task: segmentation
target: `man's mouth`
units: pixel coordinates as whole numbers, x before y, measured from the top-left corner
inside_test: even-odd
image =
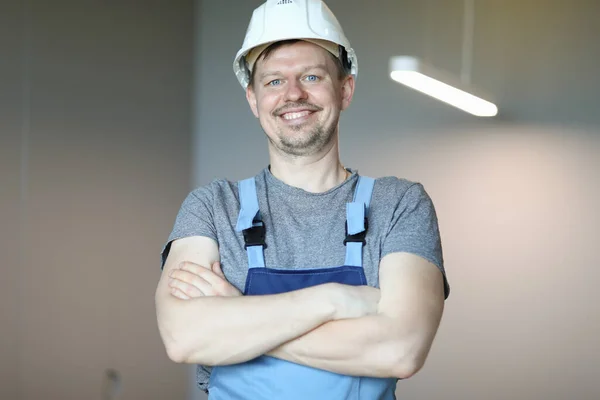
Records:
[[[298,119],[304,117],[305,117],[313,113],[312,111],[304,110],[306,111],[291,112],[285,113],[281,115],[282,118],[289,121]]]
[[[304,102],[294,103],[290,103],[283,106],[274,111],[273,115],[279,117],[287,123],[294,124],[301,124],[307,121],[312,118],[313,114],[319,111],[322,111],[322,108],[315,105]]]

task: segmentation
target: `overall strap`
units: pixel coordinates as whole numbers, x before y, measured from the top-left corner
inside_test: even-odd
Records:
[[[346,257],[344,265],[362,267],[362,253],[363,247],[366,243],[366,236],[368,228],[368,219],[367,217],[375,181],[373,178],[359,176],[354,195],[353,202],[347,203],[346,212],[347,217],[346,226],[346,239],[343,241],[346,246]]]
[[[245,248],[247,252],[249,268],[265,268],[264,254],[265,242],[265,227],[260,217],[259,206],[255,178],[253,177],[238,182],[240,209],[236,227],[236,231],[242,231],[244,236]]]

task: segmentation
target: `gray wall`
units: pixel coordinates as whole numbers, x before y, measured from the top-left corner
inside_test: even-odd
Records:
[[[193,28],[193,0],[96,2],[28,0],[0,2],[0,108],[1,246],[0,311],[0,399],[15,400],[44,399],[102,399],[103,376],[107,368],[117,369],[123,379],[120,399],[152,399],[185,398],[187,369],[168,360],[158,334],[153,297],[160,272],[160,250],[169,233],[181,201],[189,189]]]
[[[387,77],[388,60],[391,55],[414,54],[423,56],[438,67],[460,72],[462,0],[388,1],[330,0],[328,4],[339,18],[358,54],[360,71],[354,102],[341,121],[342,162],[370,176],[394,175],[422,182],[433,198],[439,214],[447,270],[453,291],[437,338],[425,368],[418,375],[399,384],[398,395],[405,399],[455,398],[460,399],[598,399],[600,395],[596,375],[600,349],[600,310],[594,294],[600,275],[597,251],[600,195],[600,80],[597,74],[600,51],[598,44],[600,5],[597,1],[477,1],[473,82],[496,96],[502,114],[489,121],[475,118],[396,84]],[[230,66],[243,38],[252,11],[261,1],[242,0],[223,2],[197,0],[202,12],[197,18],[198,30],[194,123],[194,185],[202,185],[217,177],[240,179],[256,173],[268,163],[265,136],[252,115]],[[196,392],[192,398],[205,398]]]

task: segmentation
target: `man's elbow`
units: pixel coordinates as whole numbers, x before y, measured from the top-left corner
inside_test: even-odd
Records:
[[[188,357],[186,351],[185,352],[182,346],[174,342],[169,343],[165,343],[165,347],[167,355],[171,361],[182,364],[183,363],[187,363]]]
[[[410,378],[419,372],[424,366],[427,355],[426,351],[419,350],[413,351],[407,351],[405,346],[397,345],[394,353],[393,362],[391,368],[391,375],[396,378],[401,379],[406,379]]]
[[[167,355],[170,360],[176,363],[183,364],[199,364],[209,366],[217,365],[216,354],[211,347],[210,341],[204,341],[196,335],[193,337],[182,332],[180,335],[175,334],[169,336],[169,340],[164,340],[164,344]]]
[[[403,359],[396,363],[392,368],[392,376],[399,379],[406,379],[410,378],[416,374],[424,365],[419,363],[414,360],[405,360]]]
[[[167,326],[159,320],[159,332],[167,355],[170,360],[176,363],[186,363],[189,357],[187,347],[181,335],[177,335],[177,331]]]
[[[174,326],[174,322],[172,318],[165,318],[163,315],[167,313],[158,313],[158,330],[167,355],[170,360],[176,363],[185,363],[187,357],[186,355],[187,351],[183,341],[181,335],[177,334],[178,329]]]
[[[168,358],[175,363],[184,364],[195,364],[210,365],[210,360],[203,356],[203,352],[202,350],[206,348],[196,335],[194,340],[192,343],[192,337],[185,332],[181,331],[179,332],[175,331],[170,333],[167,335],[163,335],[163,342]]]
[[[189,330],[189,323],[186,322],[185,314],[181,312],[180,307],[184,302],[174,297],[159,295],[156,300],[157,308],[158,329],[167,355],[170,360],[176,363],[191,363],[192,348],[199,345],[198,340],[201,339],[198,335],[193,335]]]
[[[188,363],[190,358],[190,350],[191,346],[189,342],[186,338],[185,332],[181,329],[179,329],[173,324],[169,325],[165,323],[167,321],[159,321],[159,332],[167,355],[170,360],[176,363]],[[172,319],[170,322],[173,323]]]

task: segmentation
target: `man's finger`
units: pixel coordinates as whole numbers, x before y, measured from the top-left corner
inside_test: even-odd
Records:
[[[184,268],[193,269],[202,268],[210,270],[212,268],[209,266],[205,266],[189,261],[182,261],[178,266],[179,269],[186,269]]]
[[[193,298],[202,296],[206,295],[205,289],[210,290],[210,286],[200,278],[196,276],[195,279],[191,279],[188,277],[181,277],[184,275],[183,271],[179,271],[179,273],[173,275],[169,280],[169,287],[177,289],[182,292],[188,296]],[[194,283],[190,283],[191,280]],[[187,273],[192,276],[194,275]]]
[[[226,279],[224,274],[222,271],[221,267],[220,262],[214,262],[212,266],[212,271],[214,272],[221,277],[221,278]]]
[[[215,266],[214,262],[210,269],[206,269],[205,267],[192,263],[181,263],[181,269],[172,271],[171,276],[176,277],[181,276],[177,274],[189,273],[193,276],[185,277],[182,276],[182,280],[192,283],[197,287],[201,289],[205,296],[229,296],[240,295],[240,293],[224,276],[219,263]],[[197,279],[201,279],[201,281],[197,281]],[[213,271],[215,268],[217,272]]]
[[[211,269],[210,268],[206,268],[197,264],[185,262],[181,264],[181,270],[173,270],[173,276],[182,271],[188,271],[201,278],[212,287],[221,287],[228,282],[224,278],[220,276]],[[202,286],[200,289],[203,290]]]
[[[190,300],[190,297],[186,295],[177,288],[172,287],[171,289],[171,293],[173,296],[178,298],[182,300]]]

